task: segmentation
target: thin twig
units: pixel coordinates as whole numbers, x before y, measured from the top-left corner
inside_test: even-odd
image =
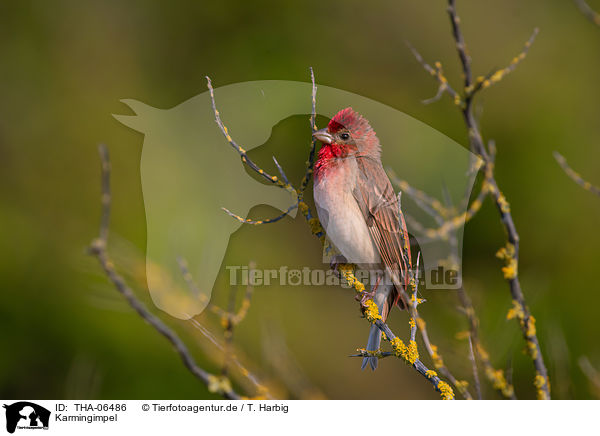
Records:
[[[480,209],[486,196],[488,195],[488,185],[484,183],[481,187],[480,191],[477,196],[470,204],[465,212],[459,214],[454,208],[449,208],[442,205],[440,201],[413,187],[405,180],[397,178],[393,172],[389,172],[390,178],[393,184],[397,186],[400,190],[407,193],[421,209],[433,217],[438,225],[438,228],[429,228],[425,227],[419,223],[415,224],[412,216],[413,225],[413,229],[423,236],[420,242],[427,242],[440,239],[445,240],[450,238],[452,233],[463,226],[475,216]]]
[[[462,102],[462,98],[450,85],[443,72],[442,66],[440,62],[435,62],[435,68],[428,64],[414,47],[407,41],[406,43],[408,47],[412,52],[416,59],[428,73],[435,77],[439,84],[438,90],[435,96],[429,99],[423,100],[423,104],[428,104],[436,101],[440,99],[445,91],[452,97],[455,104],[459,106]]]
[[[407,265],[407,280],[405,280],[405,288],[412,288],[412,296],[409,298],[404,289],[400,289],[400,292],[404,294],[406,301],[410,301],[408,309],[411,317],[410,321],[411,331],[411,344],[414,344],[417,327],[420,332],[427,351],[431,358],[436,369],[454,385],[464,398],[470,400],[472,396],[467,388],[467,382],[458,380],[451,372],[444,363],[442,358],[438,352],[437,346],[433,345],[430,340],[424,319],[419,315],[418,308],[419,300],[417,295],[418,291],[420,252],[417,257],[416,272],[413,273],[412,262],[408,255],[409,251],[408,233],[401,206],[401,200],[402,190],[398,195],[398,203],[399,219],[401,228],[400,235],[402,245],[405,249],[401,252],[404,258],[404,264]]]
[[[477,120],[474,115],[472,102],[475,94],[469,91],[472,84],[471,60],[468,56],[460,25],[460,20],[456,13],[455,0],[448,0],[448,12],[456,45],[464,76],[465,104],[460,108],[468,130],[472,150],[485,160],[486,170],[486,180],[491,195],[495,202],[508,237],[507,249],[511,254],[510,259],[506,259],[509,264],[503,270],[505,279],[508,280],[513,301],[519,309],[518,313],[521,330],[536,370],[535,384],[538,391],[538,399],[550,399],[550,391],[548,375],[535,329],[535,320],[532,316],[526,304],[518,276],[519,238],[510,209],[509,203],[498,187],[493,170],[494,166],[484,144]]]
[[[220,208],[231,217],[244,224],[257,225],[267,224],[274,223],[286,217],[291,212],[298,207],[298,203],[294,203],[286,209],[286,211],[272,218],[265,219],[259,220],[253,220],[246,218],[244,218],[232,212],[224,207]]]
[[[561,154],[556,151],[553,152],[554,157],[563,170],[573,181],[579,185],[585,190],[590,192],[600,197],[600,187],[594,186],[589,182],[583,179],[581,175],[575,171],[568,165],[566,160]]]
[[[301,182],[299,190],[302,195],[304,193],[312,176],[315,161],[316,145],[317,141],[315,138],[311,138],[310,148],[304,176]],[[312,84],[311,101],[311,110],[310,123],[311,131],[314,132],[317,130],[316,125],[316,97],[317,89],[313,70],[310,66],[311,84]]]
[[[304,199],[304,195],[313,174],[315,160],[316,146],[317,142],[315,138],[311,138],[309,153],[306,165],[305,173],[299,187],[296,192],[298,196],[299,208],[309,225],[313,234],[319,238],[325,245],[325,232],[318,220],[313,214],[311,209]],[[311,132],[317,131],[316,120],[316,102],[317,88],[313,69],[311,66],[310,71],[312,88],[311,97],[311,115],[309,120],[310,124]]]
[[[449,210],[437,199],[432,197],[423,191],[416,188],[411,185],[405,180],[399,178],[391,168],[387,168],[386,172],[392,183],[398,187],[400,191],[410,196],[421,209],[433,218],[440,224],[443,222],[444,218],[448,216]]]
[[[413,316],[411,327],[411,340],[408,347],[404,345],[400,339],[394,335],[386,324],[382,320],[372,299],[361,299],[362,302],[371,303],[366,318],[383,332],[392,345],[396,356],[401,357],[423,376],[427,378],[440,393],[444,399],[454,399],[452,388],[438,377],[435,371],[429,370],[418,358],[414,336],[416,329],[413,325],[415,317]],[[316,143],[313,138],[311,145],[304,175],[299,189],[295,190],[298,197],[298,206],[308,223],[313,234],[326,244],[324,231],[318,219],[312,213],[303,196],[312,176],[313,171]],[[228,141],[240,154],[244,163],[248,165],[255,171],[264,176],[264,173],[258,166],[248,159],[243,148],[238,145],[231,137],[222,122],[214,98],[214,94],[210,80],[207,77],[216,122]],[[359,294],[364,295],[364,285],[354,277],[354,265],[345,265],[346,270],[342,271],[343,266],[339,266],[340,271],[349,283],[356,289]],[[312,97],[312,111],[310,119],[311,131],[316,131],[316,86],[313,72],[311,67]],[[274,176],[267,175],[265,177],[274,183],[286,189],[291,189],[289,182],[284,183]],[[403,227],[406,247],[408,235],[404,221],[403,215],[400,215]],[[404,258],[404,271],[411,271],[410,259]],[[406,288],[409,280],[407,273],[404,278]],[[406,290],[400,289],[407,301]],[[409,309],[412,314],[417,313],[410,306]],[[242,222],[244,220],[226,211]],[[276,160],[276,165],[280,168]]]
[[[535,28],[532,34],[521,52],[513,58],[508,66],[497,70],[485,76],[478,76],[475,81],[470,87],[465,89],[466,93],[473,95],[479,91],[487,88],[497,83],[507,75],[515,70],[520,62],[525,58],[536,37],[539,32],[539,28]]]
[[[469,337],[469,354],[472,365],[473,377],[478,400],[482,400],[482,395],[480,382],[477,364],[473,348],[473,344],[470,334]]]
[[[588,356],[581,356],[578,360],[578,364],[580,368],[584,374],[588,379],[595,391],[596,395],[600,398],[600,372],[595,368],[593,366],[587,357]]]
[[[287,191],[296,197],[296,202],[289,206],[287,210],[281,214],[273,218],[258,220],[252,220],[241,217],[226,208],[222,208],[226,213],[240,222],[246,224],[257,225],[274,223],[282,219],[299,206],[299,200],[296,191],[287,179],[276,159],[274,158],[276,164],[282,175],[282,179],[267,172],[259,166],[248,156],[247,151],[234,140],[229,133],[227,128],[222,121],[218,110],[216,104],[213,86],[210,78],[206,76],[207,82],[207,86],[209,90],[215,121],[223,135],[231,146],[237,151],[241,158],[243,163],[269,182]]]
[[[233,353],[230,357],[230,362],[237,367],[238,371],[243,377],[246,380],[250,382],[250,383],[256,391],[259,397],[264,395],[268,399],[274,399],[265,385],[261,383],[257,376],[256,376],[248,370]],[[225,348],[208,329],[195,319],[190,317],[190,321],[195,328],[212,344],[220,351],[225,353]]]
[[[374,301],[371,294],[367,293],[364,284],[355,277],[354,273],[356,266],[351,264],[337,265],[337,269],[346,283],[356,291],[364,316],[371,324],[376,326],[382,331],[384,340],[389,341],[396,356],[402,359],[428,380],[441,395],[443,399],[454,399],[454,392],[448,384],[440,379],[435,371],[429,369],[420,359],[415,338],[416,332],[416,321],[419,317],[416,307],[419,302],[417,295],[417,282],[418,276],[413,272],[411,259],[408,255],[408,235],[400,204],[401,193],[398,193],[398,205],[402,254],[402,267],[403,279],[402,282],[395,272],[387,269],[394,283],[402,283],[398,290],[404,300],[409,304],[407,308],[410,314],[410,338],[408,346],[392,332],[388,325],[384,322]],[[379,357],[380,351],[370,351],[359,349],[360,355],[364,357],[369,356]],[[410,287],[412,291],[412,298],[409,298],[406,290]]]
[[[231,363],[236,366],[243,377],[249,380],[256,390],[258,396],[264,396],[271,400],[273,398],[268,390],[235,356],[233,352],[232,340],[233,328],[239,324],[245,317],[250,306],[250,301],[253,294],[254,288],[249,282],[246,288],[246,292],[238,310],[234,311],[233,305],[227,311],[209,301],[205,294],[201,293],[189,269],[187,261],[180,256],[177,260],[184,279],[188,287],[193,294],[198,296],[201,302],[205,302],[209,310],[220,318],[220,323],[226,327],[225,333],[226,341],[226,345],[221,345],[208,329],[192,318],[190,320],[192,324],[197,329],[218,349],[223,352],[227,361],[227,366]],[[250,262],[249,267],[250,275],[255,268],[254,262]]]
[[[149,311],[143,303],[139,300],[120,274],[117,273],[114,264],[107,253],[107,246],[109,230],[111,195],[110,184],[110,161],[107,146],[99,145],[99,152],[102,164],[102,217],[98,237],[92,241],[89,252],[96,257],[106,275],[116,289],[126,300],[131,307],[147,322],[170,342],[177,352],[186,368],[209,388],[215,386],[216,377],[198,366],[187,347],[175,332],[164,324],[161,320]],[[230,384],[227,389],[214,390],[228,399],[240,399],[240,395],[232,389]]]
[[[600,13],[597,12],[590,7],[585,0],[574,0],[577,5],[583,14],[593,23],[599,26],[600,26]]]
[[[486,183],[483,184],[477,197],[467,207],[467,211],[460,214],[451,204],[444,206],[440,201],[413,187],[407,181],[397,178],[391,170],[389,173],[391,181],[414,200],[420,208],[430,214],[440,226],[435,229],[426,228],[412,217],[407,216],[407,221],[410,221],[412,230],[422,235],[420,241],[426,241],[446,238],[452,249],[451,260],[453,267],[458,270],[460,266],[458,262],[458,242],[456,236],[456,231],[473,217],[480,209],[485,198],[488,193]],[[486,375],[496,390],[507,398],[516,399],[513,386],[506,380],[503,371],[494,368],[487,353],[479,340],[479,323],[472,303],[463,286],[457,290],[462,309],[469,324],[468,336],[474,344],[484,368]],[[417,318],[422,338],[437,370],[449,380],[467,399],[470,395],[468,391],[464,392],[466,387],[464,382],[456,379],[445,365],[437,347],[430,342],[427,331],[425,321],[421,318]],[[490,140],[490,157],[493,161],[495,155],[495,148]]]
[[[451,25],[452,33],[464,77],[463,94],[459,106],[467,128],[472,151],[478,155],[484,162],[486,190],[493,199],[499,212],[502,223],[506,231],[508,241],[506,246],[501,254],[506,263],[502,270],[505,278],[508,282],[515,309],[514,315],[518,318],[522,333],[525,340],[536,371],[535,384],[540,399],[550,399],[550,391],[548,375],[535,329],[535,321],[526,304],[518,276],[519,236],[510,209],[510,205],[498,187],[494,172],[493,151],[486,148],[480,129],[473,110],[473,99],[479,90],[484,88],[483,84],[487,79],[489,84],[496,83],[507,73],[512,71],[525,56],[533,40],[537,34],[536,28],[532,36],[525,45],[523,52],[512,61],[510,66],[498,72],[493,81],[491,78],[479,80],[474,84],[471,62],[460,25],[460,19],[456,13],[455,0],[448,0],[448,6],[447,10]],[[417,52],[415,56],[427,71],[431,73],[431,69]],[[476,345],[476,352],[484,351]],[[480,81],[483,86],[476,86]]]
[[[216,123],[228,142],[240,155],[243,162],[258,174],[270,182],[276,183],[280,180],[276,176],[272,176],[261,168],[251,160],[247,154],[246,150],[236,143],[230,135],[227,128],[223,123],[221,119],[220,114],[216,107],[214,92],[210,78],[206,75],[207,85],[210,93],[211,101]]]
[[[443,395],[445,399],[454,399],[451,388],[448,392],[449,386],[438,377],[435,372],[427,368],[427,366],[418,358],[411,363],[409,362],[414,369],[428,380],[435,388],[439,392]],[[380,319],[374,323],[385,335],[388,340],[393,344],[398,339],[394,334],[386,323],[385,323]]]

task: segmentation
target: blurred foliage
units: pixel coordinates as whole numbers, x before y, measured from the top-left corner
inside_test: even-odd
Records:
[[[134,98],[162,108],[172,107],[205,90],[204,75],[211,75],[216,86],[249,80],[278,79],[308,81],[308,66],[313,66],[319,83],[365,95],[418,118],[465,145],[466,135],[460,115],[448,98],[426,107],[420,101],[435,94],[436,83],[423,72],[403,42],[409,39],[427,59],[441,61],[451,81],[461,80],[443,0],[416,2],[266,2],[121,1],[88,2],[63,0],[4,2],[0,5],[0,92],[0,223],[1,330],[0,397],[10,398],[205,398],[211,395],[183,368],[168,344],[127,308],[84,251],[97,230],[100,208],[97,142],[106,142],[112,150],[114,199],[113,241],[129,241],[130,249],[144,254],[145,222],[139,170],[142,136],[116,122],[109,114],[126,112],[119,99]],[[597,317],[600,201],[567,178],[551,156],[558,149],[580,173],[598,185],[600,152],[600,33],[570,1],[483,1],[457,3],[476,72],[484,74],[509,62],[537,25],[541,31],[527,59],[497,87],[486,91],[479,100],[483,133],[498,142],[497,179],[510,202],[522,242],[520,276],[527,300],[538,321],[538,333],[546,358],[555,398],[589,398],[594,393],[576,362],[584,354],[600,368]],[[375,373],[359,371],[360,361],[346,357],[366,342],[367,328],[349,291],[342,288],[258,287],[248,316],[234,338],[261,377],[277,376],[263,350],[264,329],[280,329],[299,368],[320,391],[330,398],[438,398],[429,385],[396,361],[384,360]],[[503,244],[502,229],[490,200],[465,231],[464,262],[466,287],[480,316],[482,339],[497,367],[511,367],[518,398],[534,398],[533,373],[515,322],[505,321],[511,301],[494,252]],[[264,268],[319,266],[321,248],[300,216],[267,227],[244,227],[232,236],[225,265],[255,261]],[[420,311],[449,366],[459,378],[471,378],[466,343],[453,337],[466,327],[453,293],[430,291]],[[277,125],[270,141],[251,155],[273,171],[270,155],[279,142],[290,145],[277,155],[291,178],[298,179],[306,156],[305,119],[296,116]],[[183,322],[163,317],[182,334],[191,347],[205,340]],[[213,294],[217,301],[227,300],[227,271],[223,268]],[[389,323],[396,332],[407,332],[405,314],[394,312]],[[277,211],[265,206],[254,208],[250,217],[273,216]],[[418,147],[399,138],[385,147]],[[213,371],[219,370],[217,361],[199,361]],[[219,326],[207,313],[199,321]],[[142,285],[138,295],[150,304]],[[484,383],[486,395],[496,397]]]

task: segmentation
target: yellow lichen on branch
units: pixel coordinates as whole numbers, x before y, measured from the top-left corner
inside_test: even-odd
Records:
[[[208,388],[209,392],[214,393],[222,394],[233,391],[230,380],[227,377],[223,376],[209,375]]]
[[[349,286],[354,288],[357,293],[362,293],[365,291],[365,287],[363,283],[359,280],[358,280],[354,274],[355,267],[351,264],[338,264],[338,270]]]
[[[529,315],[526,320],[524,309],[517,300],[513,300],[513,307],[508,310],[507,316],[507,320],[518,319],[519,322],[524,329],[527,337],[530,338],[534,337],[536,334],[536,321],[534,315]]]
[[[503,370],[499,369],[494,370],[493,368],[489,367],[485,369],[486,376],[492,383],[493,388],[502,392],[502,394],[508,398],[512,397],[514,394],[514,389],[512,385],[508,383],[505,377]]]
[[[441,394],[443,400],[453,400],[454,398],[454,393],[451,387],[447,383],[443,381],[439,381],[438,386],[438,388]]]
[[[480,343],[476,343],[476,350],[481,360],[484,367],[484,372],[486,377],[491,383],[493,388],[500,392],[505,398],[514,398],[514,387],[509,383],[507,381],[502,370],[493,367],[490,361],[489,353],[484,349]]]
[[[431,357],[433,361],[434,365],[437,369],[444,367],[444,363],[442,358],[438,352],[438,348],[437,346],[432,344],[431,347],[432,350]]]
[[[382,317],[379,313],[378,307],[377,306],[372,299],[370,299],[365,302],[365,305],[364,314],[367,320],[371,323],[373,323],[380,319],[382,319]]]
[[[547,378],[542,375],[537,371],[534,381],[534,385],[537,390],[537,398],[542,400],[551,399],[547,393],[550,389],[549,382]],[[543,389],[547,384],[547,389]]]
[[[399,337],[395,337],[390,343],[397,357],[400,357],[404,360],[409,364],[413,365],[419,357],[416,341],[410,339],[408,347],[403,342]]]
[[[517,277],[518,271],[518,262],[515,256],[515,246],[509,242],[496,253],[496,257],[505,261],[505,266],[501,268],[503,275],[506,280],[511,280]]]
[[[345,281],[351,287],[360,295],[365,292],[365,285],[359,280],[358,280],[354,274],[355,265],[349,264],[338,264],[338,270]],[[382,317],[377,306],[373,300],[370,298],[362,303],[362,308],[365,318],[372,324],[381,319]]]
[[[512,301],[513,305],[514,306],[510,308],[507,314],[506,318],[507,320],[516,319],[514,318],[521,320],[524,318],[524,313],[522,308],[518,301],[514,300]]]

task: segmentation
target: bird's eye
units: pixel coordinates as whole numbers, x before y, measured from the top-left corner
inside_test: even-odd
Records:
[[[346,140],[350,138],[350,135],[347,133],[342,133],[341,132],[340,137],[342,140]]]

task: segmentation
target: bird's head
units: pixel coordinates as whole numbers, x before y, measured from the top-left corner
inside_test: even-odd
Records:
[[[326,127],[313,133],[313,137],[322,142],[323,146],[319,154],[321,156],[326,154],[330,157],[334,158],[362,155],[377,157],[380,155],[380,146],[378,138],[367,120],[349,107],[338,112],[330,121]]]

